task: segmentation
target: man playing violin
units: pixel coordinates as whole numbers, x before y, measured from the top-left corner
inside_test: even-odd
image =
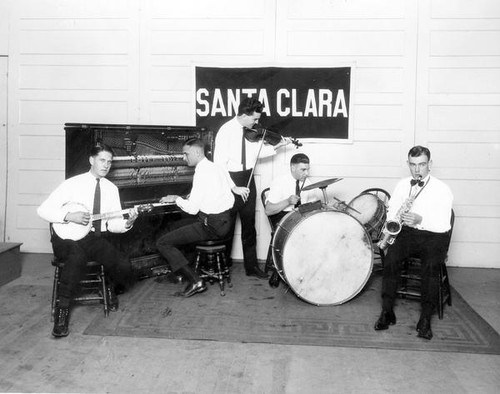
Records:
[[[236,217],[239,213],[242,229],[241,235],[244,260],[244,267],[247,275],[263,279],[267,278],[267,274],[258,267],[256,247],[255,212],[257,193],[252,170],[259,158],[269,157],[275,154],[278,149],[290,143],[289,139],[282,138],[280,142],[274,145],[261,141],[248,141],[245,137],[244,128],[252,129],[259,121],[264,108],[261,102],[253,98],[244,98],[239,105],[237,116],[222,125],[217,134],[215,140],[214,162],[220,165],[228,171],[233,182],[232,187],[237,187],[239,195],[235,195],[235,203],[231,212],[232,216],[232,235],[234,228]],[[230,257],[230,244],[228,253]]]
[[[136,209],[129,209],[127,220],[120,216],[94,222],[91,231],[81,239],[77,240],[69,239],[62,239],[55,231],[51,231],[51,240],[55,257],[63,262],[64,266],[61,272],[59,290],[59,303],[57,307],[52,335],[56,337],[63,337],[69,334],[69,327],[70,304],[79,282],[83,275],[88,261],[94,260],[103,265],[113,284],[108,287],[108,293],[110,300],[110,311],[118,310],[118,301],[115,291],[119,293],[132,284],[133,278],[131,271],[130,261],[120,254],[116,248],[106,239],[107,232],[122,233],[128,231],[132,226],[138,215]],[[49,196],[40,206],[37,211],[38,215],[43,219],[51,223],[74,223],[84,226],[88,226],[91,220],[91,213],[121,211],[121,206],[118,189],[114,184],[105,178],[109,172],[112,164],[113,154],[111,147],[104,145],[95,145],[90,152],[90,171],[67,179],[56,189]],[[75,203],[88,208],[72,212],[68,211],[69,203]]]

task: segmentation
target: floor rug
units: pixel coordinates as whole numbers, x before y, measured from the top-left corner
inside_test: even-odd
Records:
[[[282,282],[278,288],[271,288],[267,281],[245,276],[241,264],[236,264],[232,270],[232,288],[226,288],[226,295],[221,297],[218,284],[208,284],[208,291],[189,298],[183,298],[175,296],[185,285],[173,282],[166,276],[146,279],[138,283],[130,292],[120,296],[120,309],[106,317],[100,313],[83,332],[88,335],[141,337],[192,340],[207,340],[231,342],[329,346],[490,354],[500,354],[500,335],[466,303],[459,293],[452,289],[452,306],[445,305],[443,320],[433,315],[432,326],[434,338],[430,341],[417,337],[415,327],[419,317],[420,305],[416,300],[398,299],[395,309],[397,324],[384,331],[374,331],[373,326],[380,312],[380,295],[381,279],[380,274],[373,274],[363,290],[351,300],[341,305],[331,306],[314,306],[300,299]]]

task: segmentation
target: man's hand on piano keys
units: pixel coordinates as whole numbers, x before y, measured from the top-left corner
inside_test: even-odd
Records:
[[[162,197],[159,202],[162,203],[175,203],[176,199],[180,196],[176,195],[169,195]]]

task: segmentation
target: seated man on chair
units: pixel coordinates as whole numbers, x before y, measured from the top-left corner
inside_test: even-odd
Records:
[[[227,238],[232,228],[230,211],[234,203],[234,198],[232,191],[236,194],[241,195],[248,194],[248,189],[243,187],[236,187],[231,188],[229,175],[227,171],[207,159],[205,155],[205,146],[202,140],[193,138],[186,141],[183,147],[183,156],[188,166],[195,167],[192,190],[189,197],[185,198],[175,195],[169,195],[162,198],[159,202],[166,203],[175,203],[185,212],[196,217],[187,224],[166,233],[159,237],[156,243],[158,249],[161,254],[169,263],[173,272],[184,276],[189,282],[188,286],[179,295],[189,297],[206,290],[206,286],[191,266],[187,258],[178,248],[201,241]]]
[[[310,160],[308,156],[302,153],[297,153],[290,159],[290,172],[274,180],[270,187],[265,207],[265,213],[269,216],[274,228],[284,216],[300,205],[308,202],[312,202],[322,199],[316,190],[302,191],[302,188],[310,184],[308,177],[310,169]]]
[[[60,224],[65,233],[64,239],[57,234],[57,230],[51,232],[51,240],[55,257],[65,263],[60,277],[59,294],[59,302],[56,310],[54,326],[52,335],[56,337],[63,337],[69,334],[69,323],[70,305],[79,282],[85,273],[86,265],[89,260],[94,260],[103,265],[114,285],[109,285],[110,310],[117,310],[118,306],[115,290],[119,292],[132,284],[133,278],[129,261],[122,256],[106,238],[106,232],[122,233],[128,231],[132,226],[137,217],[137,210],[129,209],[128,220],[120,216],[94,222],[92,228],[90,207],[93,207],[92,213],[110,212],[121,211],[121,206],[118,188],[111,182],[105,178],[111,167],[113,156],[113,150],[108,145],[97,145],[91,149],[89,160],[90,164],[90,171],[67,179],[56,189],[49,196],[40,206],[37,211],[40,217],[53,224]],[[89,231],[82,239],[74,239],[71,235],[71,228],[77,229],[78,235],[88,225]],[[76,206],[80,208],[71,209]]]
[[[374,327],[375,330],[384,330],[397,322],[393,309],[401,271],[401,262],[411,256],[420,257],[422,265],[421,302],[421,315],[416,327],[419,337],[430,340],[433,336],[431,328],[431,317],[438,303],[440,265],[444,263],[447,253],[453,197],[451,190],[444,182],[430,175],[432,162],[429,149],[421,146],[414,146],[408,153],[408,165],[412,176],[400,180],[395,189],[389,202],[387,221],[399,222],[401,230],[396,236],[393,244],[388,247],[384,260],[382,292],[382,312]],[[395,236],[390,234],[384,229],[379,245],[383,250],[387,245],[387,240]]]

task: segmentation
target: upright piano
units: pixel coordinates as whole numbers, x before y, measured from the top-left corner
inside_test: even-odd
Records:
[[[191,189],[194,170],[183,161],[182,148],[185,141],[191,138],[200,138],[205,142],[207,158],[212,159],[214,144],[214,133],[204,128],[189,126],[140,125],[117,124],[65,123],[66,146],[65,173],[66,178],[88,171],[89,167],[88,159],[90,148],[99,142],[108,145],[114,150],[113,164],[107,178],[119,188],[122,207],[124,209],[143,204],[156,203],[167,194],[187,195]],[[111,236],[112,242],[131,258],[133,268],[137,271],[139,277],[164,272],[166,264],[158,254],[155,245],[156,238],[160,233],[169,229],[175,221],[182,219],[184,214],[174,206],[156,207],[147,213],[140,215],[130,232]]]

